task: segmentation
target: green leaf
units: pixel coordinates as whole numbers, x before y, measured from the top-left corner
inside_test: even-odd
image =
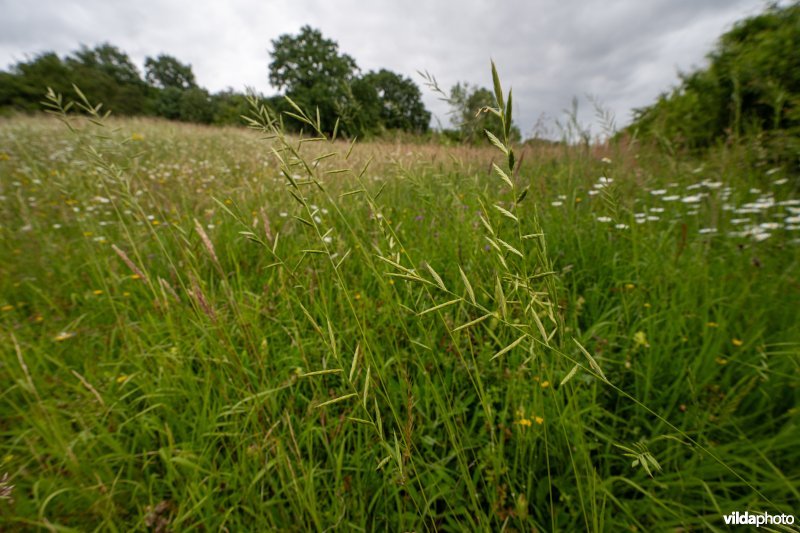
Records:
[[[509,187],[513,189],[514,186],[513,183],[509,177],[499,166],[494,163],[492,163],[493,168],[494,170]]]
[[[495,355],[490,358],[490,361],[495,359],[510,351],[522,342],[528,335],[524,334],[507,346],[501,350],[496,353]]]
[[[460,265],[459,270],[464,284],[470,299],[473,305],[477,305],[475,295],[472,287],[468,279]]]
[[[353,397],[358,396],[358,393],[352,393],[339,397],[333,399],[319,404],[315,407],[320,408],[326,406],[343,401],[344,401]]]
[[[452,332],[456,332],[467,328],[477,324],[488,318],[494,314],[492,313],[487,313],[487,314],[453,329]]]
[[[440,289],[444,291],[447,291],[445,284],[444,284],[442,279],[439,275],[433,268],[430,264],[426,263],[425,265],[435,280]]]
[[[491,63],[492,75],[496,100],[498,108],[502,111],[504,111],[504,100],[500,81],[499,76],[494,62],[492,59]]]
[[[580,367],[577,363],[570,371],[561,381],[559,386],[563,386],[573,378],[577,372],[578,368]]]
[[[496,137],[493,133],[488,130],[484,130],[484,131],[491,143],[501,150],[505,155],[509,156],[509,151],[505,144]]]
[[[512,253],[524,259],[524,255],[518,250],[506,242],[501,239],[498,238],[497,241],[505,248]]]
[[[512,124],[512,91],[510,88],[508,97],[508,101],[506,105],[505,112],[504,122],[505,128],[505,137],[507,142],[510,137],[510,133]]]
[[[598,374],[600,378],[607,383],[609,382],[602,370],[596,361],[589,353],[577,340],[578,339],[573,338],[573,340],[579,348],[583,353],[589,362],[590,367]]]
[[[495,208],[505,216],[515,221],[515,222],[519,222],[519,220],[514,214],[509,211],[498,205],[494,205]]]
[[[336,369],[331,369],[315,371],[302,374],[297,377],[301,377],[299,378],[311,377],[320,375],[335,374],[343,372],[343,370],[338,368]]]
[[[417,316],[421,316],[438,310],[456,303],[461,301],[461,298],[457,298],[424,310],[418,313]]]

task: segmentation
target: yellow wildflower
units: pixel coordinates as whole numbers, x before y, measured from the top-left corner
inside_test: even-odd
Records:
[[[711,321],[706,323],[706,326],[710,328],[718,328],[719,326],[719,324],[715,322]]]
[[[535,422],[539,425],[542,425],[544,421],[543,417],[537,416],[534,417]]]
[[[120,376],[116,378],[116,382],[120,384],[124,383],[125,382],[129,379],[129,376],[125,375],[120,375]]]
[[[550,384],[549,381],[545,380],[540,383],[540,387],[544,389],[549,387]]]
[[[725,358],[721,357],[717,357],[716,359],[715,357],[715,362],[720,365],[726,365],[728,362],[729,361]]]
[[[741,347],[743,345],[743,341],[737,338],[733,338],[731,342],[732,342],[733,345],[737,347]]]
[[[99,290],[94,290],[93,293],[94,295],[98,296],[103,294],[103,291],[98,289]]]
[[[651,347],[650,346],[647,340],[646,335],[644,331],[638,331],[634,334],[633,339],[637,347],[640,346],[647,348]]]
[[[624,286],[625,289],[627,290],[631,290],[635,289],[635,285],[632,283],[626,283]]]

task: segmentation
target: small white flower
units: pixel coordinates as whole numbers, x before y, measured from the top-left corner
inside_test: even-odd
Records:
[[[613,220],[609,217],[605,216],[598,216],[600,217],[596,217],[596,221],[604,223],[608,223],[612,221]]]

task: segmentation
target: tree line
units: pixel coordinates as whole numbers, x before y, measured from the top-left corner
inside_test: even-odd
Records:
[[[722,142],[731,142],[738,139],[760,137],[768,140],[770,149],[800,161],[800,45],[800,5],[796,2],[786,6],[772,5],[759,15],[742,20],[720,37],[715,48],[708,56],[708,67],[682,74],[680,84],[670,91],[663,93],[653,105],[635,110],[633,123],[625,130],[630,134],[652,139],[678,149],[701,150]]]
[[[85,46],[63,57],[53,52],[46,52],[13,65],[6,71],[0,71],[0,113],[11,111],[33,112],[40,110],[43,95],[47,87],[65,95],[74,95],[73,83],[92,100],[119,115],[157,116],[172,120],[221,125],[240,124],[249,107],[247,96],[232,89],[213,93],[198,85],[191,66],[170,55],[163,54],[145,59],[143,76],[128,54],[109,42],[90,48]],[[283,119],[289,129],[299,130],[303,124],[292,118],[293,109],[286,97],[311,114],[318,112],[323,129],[330,132],[336,127],[343,134],[350,136],[369,136],[397,132],[421,135],[429,132],[431,114],[423,104],[419,87],[409,78],[386,69],[363,72],[351,56],[340,51],[337,43],[310,26],[303,26],[297,34],[284,34],[272,41],[271,60],[268,66],[269,81],[281,94],[258,97]],[[457,83],[446,96],[451,108],[451,129],[444,129],[444,136],[455,141],[478,142],[485,140],[484,129],[496,130],[492,115],[478,112],[481,108],[492,104],[492,93],[486,88]]]

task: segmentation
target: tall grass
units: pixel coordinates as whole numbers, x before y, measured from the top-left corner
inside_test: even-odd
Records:
[[[737,511],[793,512],[798,500],[798,276],[797,199],[785,170],[766,167],[741,145],[696,162],[624,145],[590,149],[511,146],[507,128],[494,134],[492,148],[447,148],[398,143],[359,144],[326,137],[313,113],[294,108],[308,134],[286,135],[277,116],[254,100],[249,130],[205,128],[154,121],[109,119],[85,99],[77,104],[90,119],[74,117],[54,93],[50,107],[69,128],[41,118],[12,119],[0,125],[0,300],[3,444],[0,519],[13,529],[185,530],[189,529],[598,530],[723,529],[721,514]],[[497,106],[486,110],[510,125],[513,104],[493,70]]]

